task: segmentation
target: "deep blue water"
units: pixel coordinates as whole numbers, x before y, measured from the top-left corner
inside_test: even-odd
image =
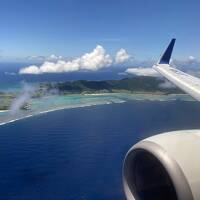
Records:
[[[125,200],[122,185],[122,179],[121,174],[123,159],[128,149],[139,140],[157,133],[173,130],[182,129],[200,128],[200,103],[196,102],[191,102],[173,101],[169,102],[149,101],[132,101],[122,104],[104,105],[57,111],[26,119],[9,124],[0,127],[0,200],[7,200],[69,200]]]

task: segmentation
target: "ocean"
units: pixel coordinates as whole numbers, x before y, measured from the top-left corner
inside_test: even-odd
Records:
[[[141,139],[160,133],[174,130],[193,129],[200,128],[200,103],[193,101],[180,101],[182,100],[168,101],[130,100],[124,103],[117,103],[59,110],[52,112],[35,116],[0,126],[0,199],[5,200],[102,200],[125,200],[122,183],[122,166],[124,157],[129,148]]]

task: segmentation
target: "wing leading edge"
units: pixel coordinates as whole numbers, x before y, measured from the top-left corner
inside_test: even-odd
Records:
[[[187,93],[197,100],[200,101],[200,79],[196,77],[192,76],[177,69],[170,66],[170,64],[169,64],[171,56],[175,42],[175,39],[172,39],[169,45],[162,56],[161,57],[161,58],[157,64],[153,66],[153,68],[181,89],[185,92]]]

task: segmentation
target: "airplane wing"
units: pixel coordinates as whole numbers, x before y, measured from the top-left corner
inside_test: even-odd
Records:
[[[200,175],[199,171],[200,167],[200,159],[199,155],[200,145],[200,130],[196,129],[197,130],[185,130],[162,133],[143,140],[133,146],[126,155],[123,167],[123,184],[127,200],[143,200],[158,199],[167,200],[171,199],[188,200],[200,200]],[[153,68],[184,91],[196,99],[200,101],[200,79],[199,79],[170,66],[170,60],[175,41],[173,38],[169,45],[159,61]]]
[[[171,56],[175,42],[175,39],[172,39],[169,45],[162,56],[160,60],[157,64],[153,66],[154,69],[161,74],[170,81],[185,92],[187,93],[197,100],[200,101],[200,79],[196,77],[192,76],[177,69],[170,66],[170,64],[169,64]]]

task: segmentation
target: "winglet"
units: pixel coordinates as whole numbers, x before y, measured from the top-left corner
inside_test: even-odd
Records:
[[[176,39],[172,39],[170,43],[162,56],[158,64],[169,64],[171,56],[175,42]]]

